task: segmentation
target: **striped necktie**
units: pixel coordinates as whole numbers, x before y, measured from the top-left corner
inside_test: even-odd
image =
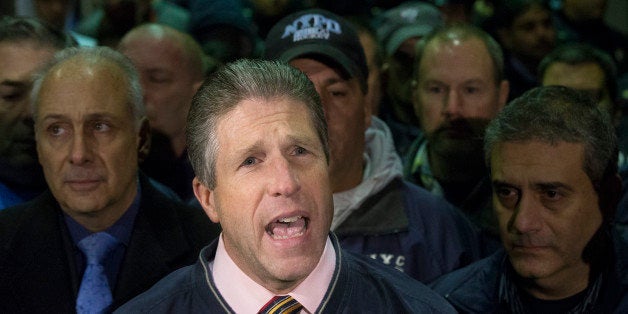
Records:
[[[258,314],[285,314],[298,313],[303,307],[300,303],[289,295],[283,296],[275,296],[261,308]]]

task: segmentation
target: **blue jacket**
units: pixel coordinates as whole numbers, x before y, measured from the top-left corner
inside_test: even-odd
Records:
[[[25,201],[22,197],[18,196],[17,194],[4,184],[0,181],[0,210],[9,207],[16,205]]]
[[[331,238],[336,254],[336,266],[330,285],[316,313],[455,313],[454,309],[442,298],[422,284],[390,268],[375,263],[364,257],[341,250],[336,239],[332,234]],[[115,313],[233,313],[233,311],[223,298],[215,285],[208,263],[214,259],[218,241],[214,242],[202,250],[196,264],[181,269],[171,274],[159,282],[149,290],[118,309]]]
[[[507,279],[510,266],[505,251],[502,249],[490,256],[469,266],[441,277],[430,285],[436,292],[443,296],[461,313],[512,313],[508,302],[507,287],[512,281]],[[626,313],[628,309],[628,286],[622,273],[613,265],[609,265],[608,269],[602,274],[601,289],[596,300],[594,313]]]
[[[358,210],[354,211],[335,231],[344,250],[366,255],[383,263],[392,266],[418,280],[427,283],[440,276],[480,259],[482,243],[478,231],[466,217],[457,209],[444,200],[415,185],[404,180],[394,179],[382,191],[369,197]]]

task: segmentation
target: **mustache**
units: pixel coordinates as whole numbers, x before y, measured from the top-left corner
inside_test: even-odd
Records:
[[[449,132],[454,132],[458,134],[465,135],[466,138],[477,140],[483,140],[484,135],[487,124],[488,125],[489,121],[485,119],[457,119],[453,120],[448,120],[441,124],[434,132],[434,137],[444,133]]]
[[[84,181],[104,181],[105,177],[101,174],[95,173],[92,170],[80,169],[75,169],[71,171],[63,176],[63,182]]]
[[[542,247],[553,246],[555,242],[550,239],[542,238],[534,235],[526,234],[521,235],[509,235],[509,240],[513,246],[532,247]]]

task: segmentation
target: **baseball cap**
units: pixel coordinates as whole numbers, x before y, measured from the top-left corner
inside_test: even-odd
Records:
[[[365,55],[356,31],[346,20],[328,11],[320,9],[309,9],[290,14],[283,18],[272,27],[266,39],[264,57],[268,59],[275,59],[288,62],[298,57],[309,56],[313,57],[324,63],[331,61],[339,65],[348,77],[357,78],[365,91],[368,70]]]
[[[382,13],[376,20],[376,34],[386,53],[389,56],[393,55],[402,43],[408,39],[414,37],[421,37],[427,35],[433,30],[444,25],[444,21],[438,8],[432,4],[416,1],[410,1],[388,10]]]

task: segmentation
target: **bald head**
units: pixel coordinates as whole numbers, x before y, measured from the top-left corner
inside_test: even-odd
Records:
[[[185,66],[185,70],[198,79],[202,79],[205,70],[204,61],[204,55],[201,47],[190,35],[177,30],[168,26],[154,23],[147,23],[139,26],[131,30],[123,37],[118,46],[118,50],[125,54],[138,50],[150,51],[154,53],[159,53],[163,50],[169,50],[173,55],[179,58],[178,62]]]
[[[204,57],[201,47],[190,35],[160,24],[144,24],[133,29],[121,39],[118,50],[131,59],[140,74],[147,114],[152,128],[170,139],[171,145],[175,155],[180,156],[185,150],[185,128],[187,116],[192,98],[204,80]]]
[[[35,77],[33,84],[33,98],[31,111],[35,114],[35,121],[37,116],[40,94],[43,82],[49,80],[74,77],[76,81],[67,83],[71,89],[75,83],[84,80],[100,80],[103,72],[107,72],[106,77],[112,77],[114,81],[120,82],[119,85],[100,89],[109,92],[113,90],[122,92],[125,98],[125,103],[132,114],[136,128],[145,118],[145,109],[142,102],[139,78],[135,68],[128,58],[117,52],[107,47],[78,47],[74,48],[68,48],[56,53],[54,57]],[[105,98],[110,97],[111,93],[98,96]]]

